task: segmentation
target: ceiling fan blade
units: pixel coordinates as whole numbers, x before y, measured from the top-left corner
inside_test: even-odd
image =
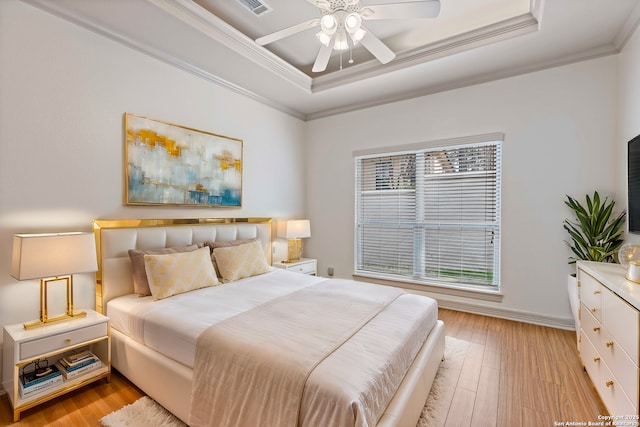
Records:
[[[297,24],[293,26],[283,29],[256,39],[256,43],[262,46],[274,42],[292,35],[320,25],[320,19],[311,19],[311,20]]]
[[[402,3],[394,3],[377,5],[365,6],[361,11],[361,15],[363,19],[368,20],[395,19],[411,19],[434,18],[438,16],[440,11],[440,0],[425,0],[423,1],[418,1]]]
[[[394,52],[390,49],[378,38],[374,35],[367,29],[365,35],[360,42],[364,47],[368,50],[383,64],[385,64],[393,60],[396,56]]]
[[[327,47],[322,43],[315,62],[312,69],[313,72],[321,72],[326,70],[333,48],[335,40],[335,36],[331,38],[331,39]]]

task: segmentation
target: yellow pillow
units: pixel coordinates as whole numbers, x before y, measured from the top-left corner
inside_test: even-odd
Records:
[[[165,298],[182,293],[201,288],[215,285],[219,283],[209,256],[209,247],[205,247],[189,252],[152,255],[144,255],[145,267],[151,293],[156,300]]]
[[[253,242],[236,246],[215,248],[213,252],[217,265],[219,271],[223,279],[223,282],[231,282],[243,278],[265,273],[270,271],[261,243],[258,240]]]

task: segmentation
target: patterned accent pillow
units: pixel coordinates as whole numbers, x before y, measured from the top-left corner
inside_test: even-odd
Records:
[[[218,278],[221,280],[222,276],[219,271],[215,257],[212,252],[217,248],[222,247],[236,246],[257,241],[257,238],[250,238],[248,239],[242,239],[227,241],[208,241],[203,243],[210,247],[211,253],[211,259]]]
[[[213,286],[219,283],[209,256],[209,247],[204,247],[194,251],[156,255],[143,255],[150,289],[155,300],[157,300],[204,287]]]
[[[224,282],[231,282],[243,278],[265,273],[270,271],[261,243],[258,241],[237,246],[221,247],[214,249],[213,254]]]
[[[199,246],[194,244],[189,246],[179,247],[173,247],[154,249],[130,249],[128,252],[130,258],[132,269],[132,277],[134,288],[134,292],[140,296],[147,296],[151,295],[145,267],[144,255],[153,255],[184,252],[197,250]]]

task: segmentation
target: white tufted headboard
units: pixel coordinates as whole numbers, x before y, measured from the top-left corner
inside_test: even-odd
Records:
[[[95,235],[98,259],[98,271],[96,275],[96,311],[104,313],[108,301],[119,296],[133,293],[133,287],[131,265],[128,253],[128,249],[149,249],[178,246],[184,246],[207,241],[225,241],[241,239],[256,238],[262,243],[267,260],[271,265],[271,218],[197,218],[188,219],[94,220],[93,227]]]

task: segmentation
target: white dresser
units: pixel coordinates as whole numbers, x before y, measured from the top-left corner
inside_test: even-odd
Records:
[[[594,385],[610,414],[626,417],[630,420],[637,420],[639,405],[639,353],[640,285],[625,279],[625,270],[618,264],[611,264],[580,261],[578,265],[578,280],[580,304],[580,331],[578,348],[582,362]]]

